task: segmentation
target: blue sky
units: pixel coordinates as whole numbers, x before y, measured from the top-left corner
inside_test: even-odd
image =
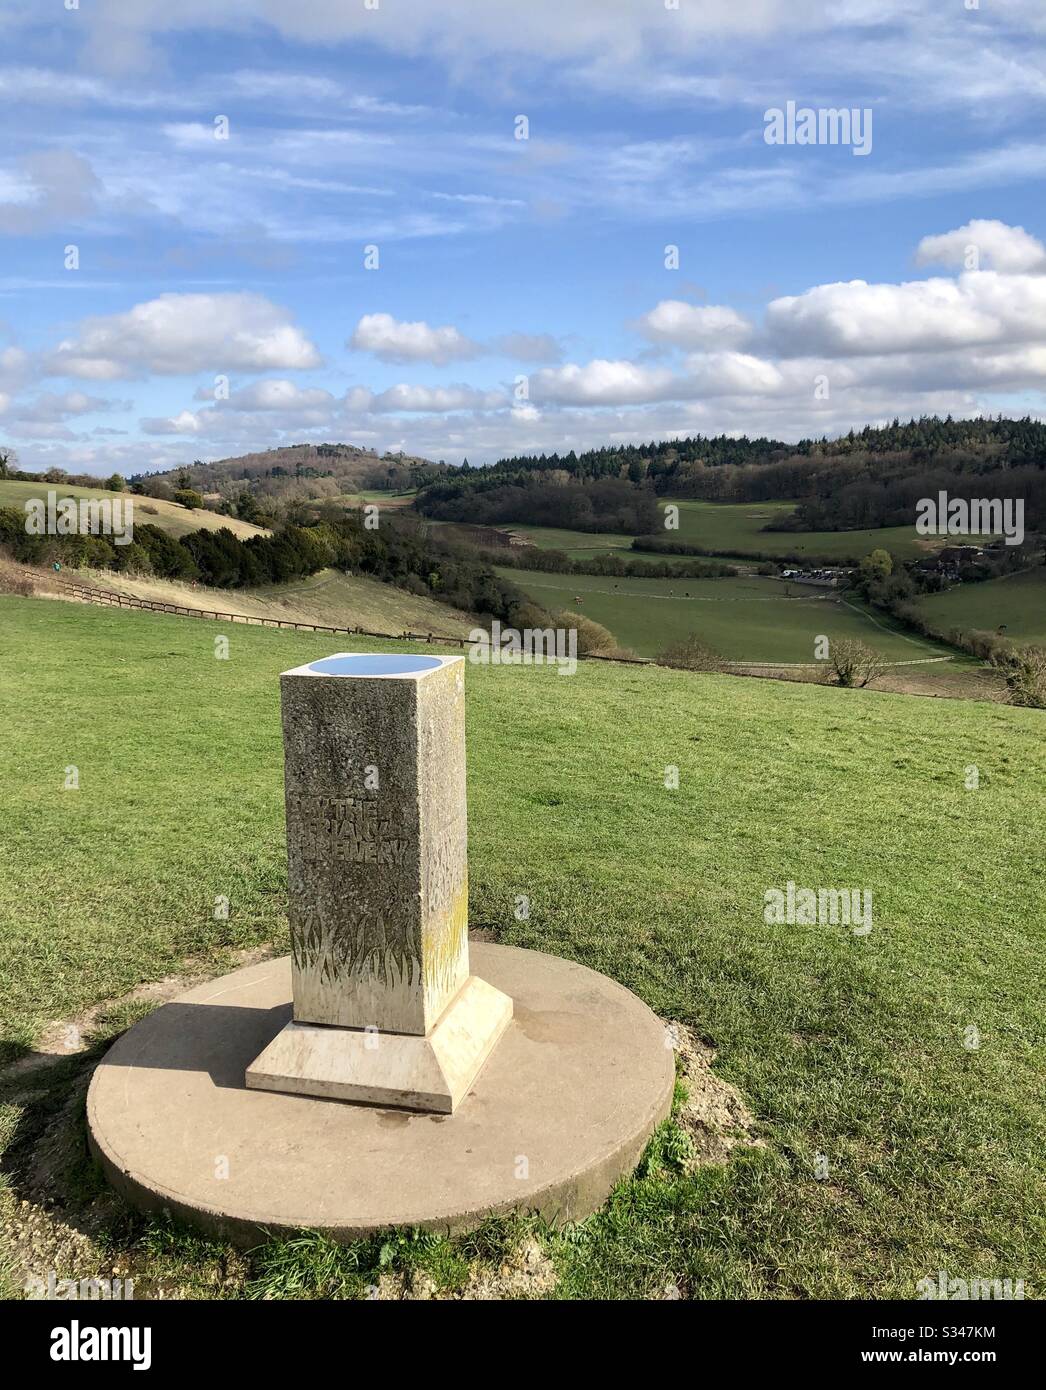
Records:
[[[33,6],[0,0],[0,252],[0,436],[29,468],[135,472],[305,440],[334,440],[476,463],[511,453],[724,431],[800,438],[914,413],[1043,412],[1046,377],[1046,140],[1046,10],[1039,0],[528,0],[527,4],[416,0],[56,0]],[[767,111],[802,108],[871,112],[871,146],[767,143]],[[678,247],[679,269],[666,267],[666,247]]]

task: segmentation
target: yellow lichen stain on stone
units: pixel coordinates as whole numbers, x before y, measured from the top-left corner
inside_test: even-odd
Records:
[[[467,972],[464,963],[466,958],[468,919],[468,883],[465,875],[448,910],[431,918],[425,925],[422,958],[426,1002],[438,1012],[447,1003],[452,992],[465,979]]]

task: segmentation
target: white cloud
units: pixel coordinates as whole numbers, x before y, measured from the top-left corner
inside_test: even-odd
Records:
[[[134,5],[110,4],[85,14],[92,61],[110,71],[140,71],[149,61],[148,39],[173,29],[253,30],[268,25],[289,39],[315,43],[367,40],[395,52],[417,55],[434,52],[445,58],[477,64],[492,55],[540,56],[552,61],[596,56],[616,64],[639,54],[695,53],[709,37],[733,35],[752,40],[769,33],[821,29],[839,24],[839,0],[707,0],[669,12],[661,5],[643,7],[632,0],[575,0],[566,8],[559,0],[530,0],[524,23],[510,5],[477,5],[474,0],[447,0],[435,9],[428,0],[400,0],[394,11],[378,15],[343,0],[302,0],[291,6],[284,0],[227,0],[218,8],[207,0],[180,0],[175,8],[166,0],[135,0]]]
[[[939,278],[895,284],[870,284],[862,280],[816,286],[801,295],[778,298],[768,306],[766,319],[769,332],[783,355],[822,353],[832,357],[897,352],[941,351],[956,347],[1033,341],[1043,336],[1046,319],[1046,278],[1023,275],[1004,276],[992,271],[966,273],[956,281]]]
[[[266,379],[231,392],[227,400],[217,400],[217,408],[243,412],[296,411],[307,411],[329,409],[335,404],[335,397],[328,391],[321,388],[303,388],[288,379]],[[214,389],[196,392],[197,399],[214,399]]]
[[[409,322],[398,320],[388,313],[373,313],[361,317],[349,343],[356,350],[370,352],[381,360],[389,362],[427,362],[436,366],[476,356],[482,349],[451,325],[432,327],[424,321]]]
[[[237,71],[230,76],[229,83],[239,99],[253,102],[278,103],[287,107],[297,107],[312,113],[323,104],[340,111],[347,110],[368,115],[415,116],[425,113],[429,108],[421,105],[402,104],[359,92],[354,86],[341,83],[328,77],[302,72],[250,69]]]
[[[62,342],[47,362],[50,374],[104,380],[141,376],[148,373],[172,375],[212,372],[313,368],[321,363],[315,346],[292,321],[288,312],[262,296],[246,293],[168,294],[135,306],[126,313],[84,320],[77,337]]]
[[[517,198],[501,197],[489,194],[469,193],[451,193],[436,191],[430,195],[436,200],[469,204],[486,207],[505,207],[524,208],[526,204],[525,200]]]
[[[924,237],[919,244],[915,261],[921,265],[941,264],[962,269],[992,269],[1004,273],[1046,272],[1046,245],[1019,226],[1010,226],[998,220],[975,219],[961,227],[943,234]]]
[[[9,346],[0,350],[0,386],[9,391],[19,388],[29,376],[31,361],[28,353],[16,346]]]
[[[526,362],[558,362],[563,354],[559,342],[548,333],[507,332],[485,343],[471,339],[451,325],[432,327],[424,321],[408,322],[398,320],[385,312],[362,316],[348,345],[358,350],[369,352],[381,360],[394,363],[426,363],[437,365],[494,354]]]
[[[17,440],[75,441],[78,436],[61,421],[43,421],[14,419],[5,420],[5,430]]]
[[[42,393],[30,401],[19,403],[16,408],[16,416],[19,422],[49,423],[63,421],[72,417],[103,411],[129,410],[132,404],[127,401],[117,401],[90,396],[82,392],[73,391],[64,393]]]
[[[812,378],[804,383],[796,378],[797,389],[772,395],[688,400],[633,407],[561,407],[538,410],[533,404],[498,410],[418,415],[375,415],[346,407],[332,436],[329,423],[308,430],[295,422],[284,434],[282,416],[222,414],[221,420],[231,427],[221,436],[209,421],[206,432],[121,443],[81,436],[72,444],[56,442],[18,449],[22,465],[29,468],[61,467],[98,472],[170,468],[198,457],[217,458],[308,439],[318,442],[334,438],[456,462],[466,455],[475,463],[514,453],[579,450],[614,443],[642,443],[653,438],[667,439],[698,433],[759,434],[789,440],[825,433],[832,438],[852,427],[935,412],[963,417],[991,411],[991,400],[973,391],[866,385],[837,390],[834,376],[831,401],[812,403]]]
[[[140,422],[140,427],[147,435],[192,435],[200,432],[201,424],[199,416],[188,410],[184,410],[176,416],[168,418],[143,418]]]
[[[209,125],[198,122],[167,123],[163,128],[163,132],[170,142],[179,149],[194,151],[204,149],[211,149],[220,154],[224,153],[227,147],[216,139],[216,127],[213,123]]]
[[[752,336],[752,326],[746,318],[730,307],[716,305],[700,306],[677,300],[663,300],[639,319],[636,326],[641,333],[651,341],[689,349],[712,347],[735,347]]]
[[[507,404],[504,391],[483,391],[464,385],[439,386],[431,387],[418,385],[398,384],[370,397],[367,405],[363,405],[365,398],[358,395],[352,397],[358,408],[365,408],[378,413],[404,412],[421,413],[495,409]]]
[[[751,355],[730,351],[694,354],[687,359],[687,369],[694,394],[705,396],[745,395],[753,396],[774,395],[787,388],[788,382],[781,369],[774,363]]]
[[[677,398],[681,388],[679,379],[668,369],[648,367],[632,361],[596,359],[583,365],[567,364],[560,368],[544,369],[530,377],[530,394],[539,405],[548,402],[596,406],[636,404]]]
[[[139,108],[166,105],[177,99],[173,93],[161,93],[155,87],[133,90],[125,83],[108,83],[78,73],[64,72],[58,80],[53,70],[22,65],[0,68],[0,98],[12,105],[38,105],[52,107],[83,105]]]
[[[597,360],[538,373],[530,379],[532,396],[540,405],[555,404],[564,407],[618,407],[736,397],[758,402],[785,396],[813,399],[814,376],[833,364],[811,359],[777,362],[749,354],[728,350],[688,354],[682,370],[674,371],[666,367],[653,368],[637,362]],[[853,375],[844,367],[836,371],[836,384],[842,387]]]

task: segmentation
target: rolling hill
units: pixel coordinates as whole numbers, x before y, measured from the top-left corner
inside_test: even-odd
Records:
[[[952,629],[991,631],[1004,630],[1005,636],[1013,641],[1046,644],[1046,566],[1040,566],[976,584],[964,584],[938,594],[924,596],[917,601],[916,607],[933,629],[946,634]]]
[[[224,516],[204,508],[188,509],[175,502],[150,497],[132,496],[128,493],[115,493],[103,489],[72,486],[62,483],[28,482],[0,479],[0,506],[22,509],[29,498],[46,498],[48,491],[54,491],[58,497],[113,499],[117,497],[130,499],[134,504],[134,518],[137,522],[154,524],[176,537],[201,529],[216,530],[225,527],[244,540],[254,535],[269,534],[266,529],[235,517]]]
[[[383,493],[414,489],[420,479],[437,477],[443,467],[419,456],[400,454],[379,454],[370,449],[345,443],[291,445],[208,462],[198,460],[192,465],[136,478],[150,492],[174,488],[182,475],[209,500],[233,499],[246,490],[262,505],[297,502],[356,502],[357,495],[371,489]]]

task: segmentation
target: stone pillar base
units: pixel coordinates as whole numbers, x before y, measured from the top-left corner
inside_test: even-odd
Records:
[[[469,977],[427,1035],[382,1032],[293,1022],[288,1023],[246,1070],[246,1086],[250,1089],[274,1091],[420,1111],[451,1114],[471,1087],[498,1040],[512,1020],[512,999],[475,975]]]

